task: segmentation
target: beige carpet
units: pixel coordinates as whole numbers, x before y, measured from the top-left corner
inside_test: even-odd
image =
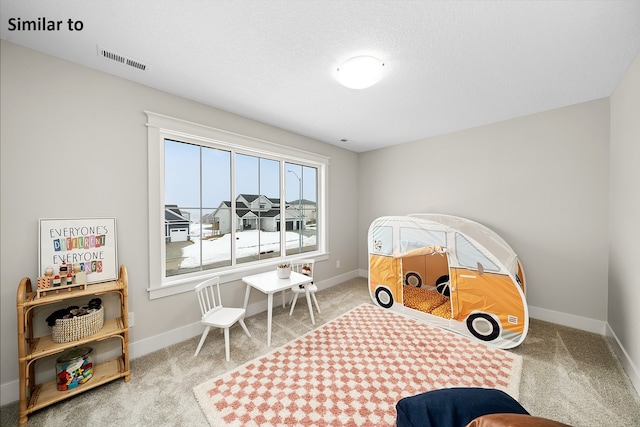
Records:
[[[522,361],[521,357],[370,304],[363,304],[332,321],[267,354],[194,388],[195,394],[211,426],[394,426],[396,417],[395,404],[399,399],[425,391],[448,387],[477,387],[498,388],[518,397]]]
[[[118,380],[31,414],[27,427],[109,427],[114,426],[205,427],[209,424],[194,396],[192,387],[268,353],[352,309],[370,301],[366,278],[356,278],[317,293],[322,313],[316,316],[316,326],[311,324],[308,311],[304,305],[296,308],[292,316],[278,304],[274,307],[273,348],[266,347],[266,312],[245,319],[252,336],[248,338],[239,327],[231,329],[231,362],[224,361],[224,339],[222,334],[210,334],[197,358],[193,357],[200,335],[131,361],[131,382]],[[612,426],[619,427],[640,427],[640,399],[604,336],[532,319],[527,338],[519,347],[507,351],[524,357],[519,402],[532,414],[557,420],[576,427]],[[18,402],[0,407],[0,426],[18,426]],[[137,324],[145,319],[136,319]]]

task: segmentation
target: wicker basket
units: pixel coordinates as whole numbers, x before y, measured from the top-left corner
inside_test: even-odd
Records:
[[[52,328],[52,340],[56,343],[62,343],[76,341],[96,333],[103,327],[104,321],[104,309],[101,305],[99,309],[92,313],[67,319],[56,319],[56,324]]]

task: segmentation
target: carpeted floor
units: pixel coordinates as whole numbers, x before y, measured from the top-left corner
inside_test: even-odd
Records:
[[[278,305],[274,309],[273,348],[266,347],[266,312],[245,319],[253,337],[247,338],[240,328],[231,328],[231,362],[224,362],[223,335],[211,333],[197,358],[192,357],[200,336],[131,361],[132,374],[130,383],[118,380],[32,414],[27,425],[32,427],[119,426],[208,426],[207,422],[192,392],[194,386],[237,367],[314,329],[305,306],[297,307],[291,318],[287,310]],[[640,399],[605,338],[598,335],[532,319],[528,336],[523,344],[511,351],[524,357],[519,402],[533,415],[550,418],[578,427],[610,426],[621,427],[636,427],[640,425]],[[357,278],[317,293],[322,313],[315,317],[318,326],[361,304],[370,302],[366,278]],[[18,402],[0,407],[0,426],[18,426]]]

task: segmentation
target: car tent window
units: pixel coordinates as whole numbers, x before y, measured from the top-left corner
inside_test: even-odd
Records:
[[[372,253],[389,256],[393,254],[393,231],[391,226],[380,226],[372,230]]]
[[[468,268],[477,269],[478,263],[482,264],[485,271],[492,271],[496,272],[501,271],[499,267],[478,249],[465,237],[459,233],[455,233],[456,243],[456,253],[459,263],[463,266]]]
[[[399,249],[401,253],[408,252],[412,250],[428,246],[437,245],[445,247],[446,243],[445,233],[440,231],[434,231],[430,230],[406,227],[400,227],[400,247]]]

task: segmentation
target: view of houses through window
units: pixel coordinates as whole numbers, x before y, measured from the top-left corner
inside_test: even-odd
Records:
[[[228,267],[260,260],[279,257],[317,250],[318,168],[281,159],[264,157],[233,150],[164,139],[164,218],[166,277],[205,270]]]

